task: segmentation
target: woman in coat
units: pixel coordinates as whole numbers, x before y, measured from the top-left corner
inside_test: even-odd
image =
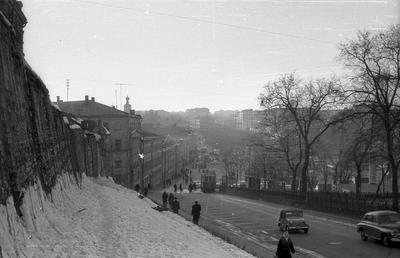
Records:
[[[292,253],[295,253],[295,250],[292,242],[289,236],[289,235],[288,231],[284,231],[282,236],[280,240],[279,241],[276,253],[276,256],[279,258],[290,258],[292,257]]]

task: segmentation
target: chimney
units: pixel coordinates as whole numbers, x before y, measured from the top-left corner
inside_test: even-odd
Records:
[[[88,102],[89,100],[89,96],[87,95],[85,95],[85,102]]]
[[[60,96],[57,96],[57,103],[60,102]]]
[[[94,103],[95,101],[95,97],[91,97],[91,99]]]

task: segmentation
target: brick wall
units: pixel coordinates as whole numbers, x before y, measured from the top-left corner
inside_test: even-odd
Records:
[[[68,125],[63,122],[65,114],[53,107],[50,101],[48,90],[40,78],[36,75],[25,61],[22,49],[23,39],[23,27],[26,21],[21,9],[22,4],[18,1],[8,0],[0,0],[0,150],[0,203],[5,204],[8,197],[12,196],[18,212],[23,196],[22,188],[39,180],[46,193],[50,193],[61,173],[71,173],[79,184],[82,172],[90,176],[97,176],[103,173],[102,161],[104,154],[102,140],[98,140],[94,135],[80,130],[71,130]]]

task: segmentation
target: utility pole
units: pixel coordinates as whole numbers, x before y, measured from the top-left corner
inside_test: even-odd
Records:
[[[115,85],[119,86],[119,92],[120,106],[121,111],[122,109],[122,86],[126,86],[129,84],[123,83],[115,83]],[[116,104],[117,102],[117,90],[114,91],[116,92],[115,94],[116,100]]]
[[[67,94],[67,101],[69,101],[69,85],[70,79],[67,78],[66,80]]]

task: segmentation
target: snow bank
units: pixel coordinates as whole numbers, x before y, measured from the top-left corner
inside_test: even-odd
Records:
[[[153,209],[156,205],[147,198],[140,199],[136,192],[115,184],[112,180],[104,178],[88,178],[84,176],[81,186],[76,185],[71,177],[65,175],[59,178],[58,183],[50,196],[45,196],[39,183],[25,190],[24,201],[22,207],[23,219],[19,218],[16,212],[11,197],[7,202],[6,206],[0,204],[0,244],[4,257],[152,257],[254,257],[249,254],[215,237],[201,228],[170,212],[160,212]]]

